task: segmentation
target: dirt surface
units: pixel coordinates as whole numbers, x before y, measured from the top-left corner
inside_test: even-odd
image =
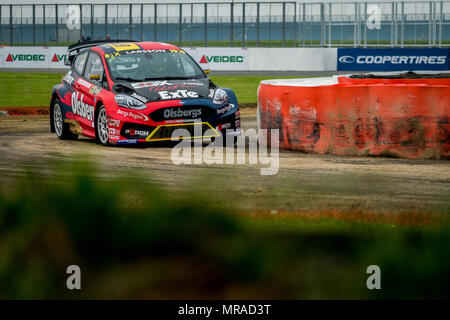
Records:
[[[262,176],[259,169],[268,165],[249,164],[247,151],[247,163],[239,165],[173,164],[171,160],[172,149],[167,146],[123,147],[104,147],[85,137],[75,141],[59,141],[54,133],[50,133],[48,116],[30,116],[0,117],[0,160],[1,188],[8,190],[14,186],[14,179],[23,175],[29,170],[51,174],[52,163],[56,161],[68,162],[78,159],[90,160],[100,169],[99,175],[106,178],[119,172],[132,176],[136,176],[160,183],[171,192],[187,192],[194,185],[220,203],[244,210],[268,212],[274,214],[281,212],[309,212],[320,210],[347,212],[366,211],[385,214],[418,213],[440,213],[449,212],[450,183],[450,160],[411,160],[377,157],[353,157],[326,155],[314,155],[280,150],[279,170],[276,175]],[[256,110],[245,110],[241,112],[243,129],[256,128]]]
[[[23,116],[44,115],[48,115],[49,113],[49,106],[35,106],[31,107],[2,107],[0,108],[0,112],[7,113],[4,115],[15,116]]]

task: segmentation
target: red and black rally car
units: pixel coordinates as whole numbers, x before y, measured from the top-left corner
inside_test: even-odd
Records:
[[[50,109],[50,119],[51,131],[56,133],[60,139],[75,139],[80,135],[96,139],[100,144],[131,144],[154,141],[171,140],[174,133],[186,132],[176,138],[191,139],[209,137],[213,139],[227,135],[236,136],[240,135],[240,116],[236,96],[231,89],[217,87],[195,61],[183,50],[173,45],[156,42],[114,42],[97,41],[70,45],[67,62],[71,68],[62,79],[62,83],[53,87]]]

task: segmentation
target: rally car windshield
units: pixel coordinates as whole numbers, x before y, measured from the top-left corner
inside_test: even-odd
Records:
[[[141,53],[127,54],[123,54],[111,57],[106,59],[108,64],[111,75],[114,80],[138,81],[164,79],[181,79],[204,78],[205,76],[202,70],[187,54],[176,52],[165,51],[163,52]]]

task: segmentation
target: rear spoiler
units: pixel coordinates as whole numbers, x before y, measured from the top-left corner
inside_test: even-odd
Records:
[[[98,40],[79,42],[73,44],[69,46],[68,47],[68,52],[67,57],[65,61],[65,65],[71,65],[76,54],[81,50],[87,48],[92,47],[103,44],[111,43],[132,42],[136,42],[136,40],[126,40],[120,39],[122,40]]]

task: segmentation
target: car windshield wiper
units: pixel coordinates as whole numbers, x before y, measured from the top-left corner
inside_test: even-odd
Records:
[[[118,80],[123,80],[131,82],[141,82],[145,80],[143,79],[136,79],[128,77],[116,77],[113,79]]]
[[[197,79],[200,77],[198,76],[194,76],[184,77],[178,76],[180,77],[151,77],[143,79],[146,81],[155,80],[176,80],[180,79],[181,80],[193,79]]]

